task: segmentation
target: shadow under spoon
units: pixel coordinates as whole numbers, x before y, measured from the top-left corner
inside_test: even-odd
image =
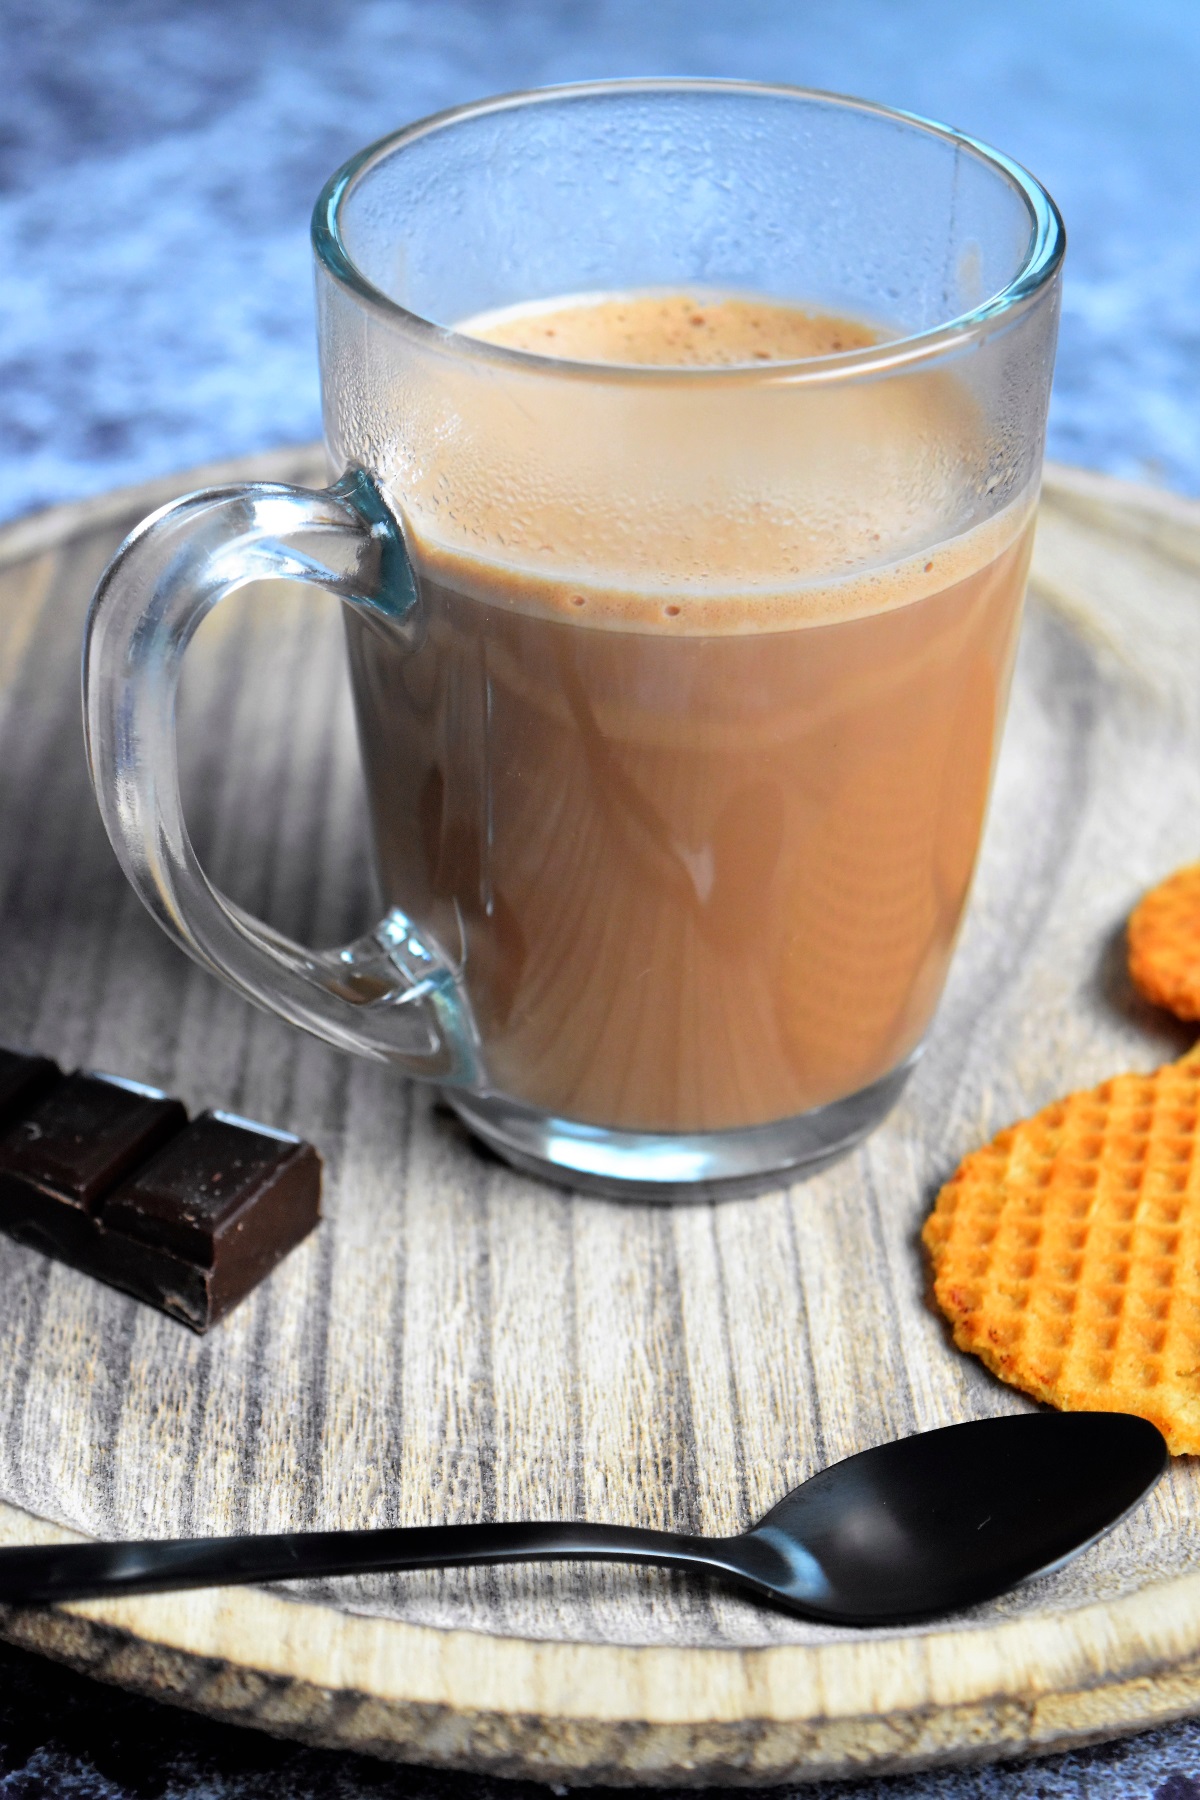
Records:
[[[536,1560],[595,1560],[661,1565],[713,1575],[817,1621],[877,1627],[953,1611],[984,1601],[1064,1562],[1112,1527],[1141,1500],[1163,1471],[1168,1456],[1161,1433],[1141,1418],[1113,1413],[1035,1413],[970,1422],[886,1443],[833,1465],[793,1490],[748,1531],[728,1538],[705,1538],[608,1524],[526,1522],[9,1548],[0,1551],[0,1603],[31,1604],[209,1586]]]

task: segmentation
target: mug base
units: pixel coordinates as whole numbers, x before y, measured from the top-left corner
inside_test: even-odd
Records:
[[[688,1202],[746,1196],[814,1174],[855,1147],[891,1111],[920,1053],[920,1046],[904,1063],[876,1082],[843,1099],[789,1118],[751,1127],[709,1132],[677,1133],[630,1132],[561,1119],[501,1097],[443,1089],[443,1097],[473,1134],[515,1169],[562,1187],[603,1198],[659,1202]]]

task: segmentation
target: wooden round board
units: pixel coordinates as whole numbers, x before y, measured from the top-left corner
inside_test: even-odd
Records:
[[[1012,711],[974,898],[949,987],[925,1055],[899,1108],[858,1153],[808,1182],[751,1200],[652,1208],[585,1200],[519,1177],[475,1150],[433,1094],[326,1049],[252,1009],[186,960],[144,914],[115,866],[87,788],[78,718],[77,652],[87,595],[130,524],[184,486],[256,475],[319,482],[318,452],[284,453],[41,515],[0,535],[0,1038],[300,1131],[326,1155],[326,1223],[222,1327],[203,1340],[131,1300],[0,1239],[0,1536],[4,1541],[575,1515],[715,1532],[736,1530],[821,1465],[891,1436],[1025,1405],[953,1346],[928,1305],[916,1234],[938,1185],[967,1149],[1062,1091],[1179,1054],[1188,1035],[1135,1001],[1122,970],[1121,925],[1141,889],[1200,850],[1200,506],[1059,468],[1049,473]],[[232,1720],[377,1754],[568,1783],[770,1783],[1043,1751],[1135,1729],[1200,1707],[1200,1476],[1181,1461],[1133,1518],[1069,1567],[973,1613],[903,1632],[818,1628],[683,1577],[616,1566],[508,1568],[0,1613],[0,1632],[103,1677]],[[191,654],[182,708],[187,802],[201,856],[228,891],[296,936],[327,943],[354,936],[372,917],[372,879],[334,602],[279,585],[244,592],[207,621]]]

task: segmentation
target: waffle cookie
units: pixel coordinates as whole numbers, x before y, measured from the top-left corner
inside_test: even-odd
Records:
[[[1129,971],[1135,986],[1145,998],[1187,1020],[1200,1020],[1200,863],[1184,867],[1150,890],[1131,914],[1128,927]]]
[[[1149,1075],[1126,1074],[1065,1098],[1011,1127],[965,1159],[940,1193],[922,1234],[933,1264],[935,1296],[960,1348],[975,1353],[1001,1379],[1063,1410],[1116,1410],[1139,1414],[1161,1429],[1173,1453],[1200,1453],[1200,1156],[1197,1152],[1200,1058],[1195,1051]]]

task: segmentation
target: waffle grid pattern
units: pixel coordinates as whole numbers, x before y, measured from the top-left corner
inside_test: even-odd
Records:
[[[1200,1166],[1196,1130],[1200,1096],[1200,1060],[1194,1053],[1149,1075],[1125,1074],[1056,1102],[967,1157],[941,1192],[922,1233],[933,1263],[935,1296],[960,1348],[974,1353],[1001,1378],[1058,1408],[1132,1411],[1154,1422],[1176,1453],[1200,1453]]]
[[[1200,1020],[1200,863],[1181,868],[1147,893],[1131,915],[1128,930],[1129,970],[1134,984],[1145,998],[1187,1020]]]

